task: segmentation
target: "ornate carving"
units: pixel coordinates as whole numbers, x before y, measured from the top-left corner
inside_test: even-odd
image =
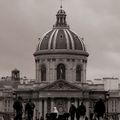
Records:
[[[50,113],[51,111],[51,99],[49,97],[47,100],[47,112]]]
[[[78,90],[80,88],[75,87],[77,86],[72,85],[69,83],[65,82],[61,80],[61,81],[58,80],[57,82],[49,85],[42,89],[49,90]]]

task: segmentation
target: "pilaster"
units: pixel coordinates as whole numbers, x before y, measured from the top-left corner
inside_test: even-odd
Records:
[[[44,119],[46,119],[47,107],[47,99],[44,99]]]

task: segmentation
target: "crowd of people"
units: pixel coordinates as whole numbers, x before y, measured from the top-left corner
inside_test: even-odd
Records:
[[[76,120],[88,120],[88,117],[86,115],[86,108],[84,104],[83,103],[82,101],[81,104],[81,105],[76,108],[74,104],[72,103],[69,111],[71,120],[74,120],[75,118],[76,115]],[[91,120],[103,120],[103,118],[105,114],[105,105],[102,99],[101,98],[95,103],[93,112],[91,112],[89,117],[90,119]]]
[[[46,120],[68,120],[69,116],[70,118],[70,120],[88,120],[88,117],[86,115],[86,107],[82,101],[81,104],[77,107],[75,106],[73,102],[72,102],[70,107],[69,109],[69,113],[64,113],[63,115],[59,115],[59,113],[56,107],[53,108],[53,112],[49,114],[47,112],[46,116]],[[90,113],[90,117],[89,115],[90,120],[102,120],[105,113],[105,105],[103,101],[101,100],[103,99],[99,99],[96,103],[94,107],[94,109],[93,113]],[[18,97],[15,101],[13,105],[13,107],[15,111],[15,115],[14,120],[22,120],[23,111],[22,98],[23,97]],[[24,110],[26,120],[33,120],[33,117],[35,105],[30,98],[26,103],[25,106],[25,112]],[[42,116],[40,120],[44,120],[44,119]]]
[[[86,119],[84,120],[88,120],[87,119],[86,115],[85,117],[86,113],[86,108],[84,104],[83,103],[82,101],[81,104],[81,105],[76,108],[73,102],[72,104],[71,104],[69,112],[71,120],[74,120],[76,115],[76,120],[83,120],[84,117]]]

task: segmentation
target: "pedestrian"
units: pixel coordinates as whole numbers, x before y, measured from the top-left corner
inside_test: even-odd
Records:
[[[96,103],[94,107],[94,115],[95,113],[98,119],[99,120],[101,119],[99,118],[103,118],[105,111],[105,105],[102,99],[100,98]]]
[[[56,107],[53,107],[53,113],[56,114],[56,118],[54,119],[57,119],[59,115],[59,113]],[[54,115],[53,114],[53,116],[54,116]]]
[[[90,120],[93,120],[93,114],[94,116],[93,110],[94,109],[90,107],[89,112],[89,116]]]
[[[58,116],[58,111],[56,107],[53,107],[53,113],[57,113]]]
[[[22,97],[20,95],[15,102],[14,101],[13,107],[15,111],[15,115],[14,120],[22,120],[23,109],[22,102]]]
[[[26,103],[25,108],[25,113],[27,116],[27,120],[33,120],[33,117],[35,105],[31,100],[30,98],[29,101]]]
[[[86,108],[84,104],[83,103],[82,101],[79,109],[80,109],[80,116],[85,116],[86,114]]]
[[[71,103],[71,105],[69,111],[70,116],[71,120],[74,120],[76,111],[76,108],[74,104],[75,103]]]
[[[86,108],[84,104],[83,103],[82,101],[80,107],[79,105],[76,111],[76,116],[77,120],[85,118],[86,112]]]
[[[76,109],[76,120],[79,120],[80,118],[80,114],[79,105]]]

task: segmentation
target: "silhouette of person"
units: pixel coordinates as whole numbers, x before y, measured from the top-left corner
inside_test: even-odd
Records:
[[[80,106],[78,106],[78,108],[76,110],[76,119],[79,120],[81,118],[79,117],[84,117],[86,113],[86,108],[84,104],[83,103],[82,101]]]
[[[28,120],[32,120],[33,119],[33,115],[35,106],[33,102],[32,102],[30,98],[29,101],[26,103],[25,108],[25,114],[27,114],[27,118]]]
[[[53,118],[56,119],[58,118],[59,112],[58,112],[57,107],[53,107]],[[57,116],[54,118],[54,116]],[[56,115],[55,115],[56,114]]]
[[[69,111],[70,116],[71,120],[74,120],[75,115],[76,111],[76,107],[75,107],[74,103],[71,103],[71,105]]]
[[[63,114],[63,116],[64,120],[68,120],[69,116],[69,112],[68,114],[67,112]]]
[[[79,108],[80,107],[76,108],[76,120],[79,120],[80,118],[80,112]]]
[[[22,97],[19,96],[15,102],[14,101],[13,107],[15,111],[15,116],[14,120],[22,120],[23,107],[22,104]]]
[[[105,112],[105,105],[101,98],[96,102],[96,103],[94,107],[94,112],[96,115],[98,119],[99,120],[100,120],[100,117],[102,117],[102,119]]]
[[[90,120],[93,120],[93,114],[94,116],[93,109],[91,107],[89,110],[89,113],[90,111],[89,116]]]

